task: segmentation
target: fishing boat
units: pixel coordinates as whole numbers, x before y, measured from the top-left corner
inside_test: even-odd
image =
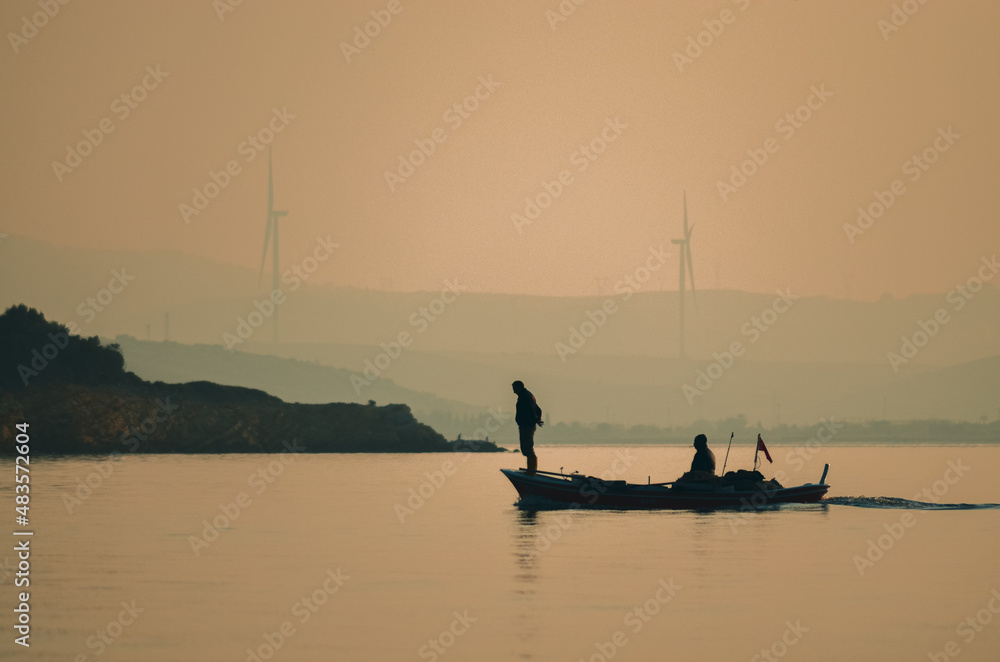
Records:
[[[781,487],[772,481],[758,484],[754,489],[742,489],[717,481],[703,483],[674,481],[668,483],[642,484],[629,483],[623,480],[607,480],[577,473],[569,474],[539,471],[529,475],[526,470],[501,469],[502,473],[510,480],[524,502],[552,502],[573,507],[587,507],[621,509],[685,509],[758,508],[769,505],[792,503],[813,503],[824,497],[830,487],[825,481],[829,467],[827,463],[819,483],[809,483],[794,487]]]

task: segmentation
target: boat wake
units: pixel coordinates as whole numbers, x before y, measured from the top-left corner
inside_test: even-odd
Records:
[[[889,509],[943,510],[963,510],[1000,509],[1000,504],[985,503],[981,504],[966,504],[938,503],[924,502],[893,497],[844,496],[825,498],[817,503],[829,505],[840,505],[866,508]]]

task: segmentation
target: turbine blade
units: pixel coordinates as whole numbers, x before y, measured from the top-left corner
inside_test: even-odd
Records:
[[[691,254],[690,241],[685,243],[685,249],[687,257],[687,264],[691,285],[692,295],[696,311],[697,311],[697,301],[695,287],[695,283],[693,271],[693,263]]]
[[[266,230],[258,282],[258,288],[262,279],[263,270],[272,233],[274,221],[273,182],[272,157],[272,150],[269,145],[268,151],[269,155],[268,168],[268,204]]]
[[[267,223],[261,263],[258,282],[258,287],[259,289],[262,278],[263,270],[272,233],[272,219],[270,214],[269,214]]]

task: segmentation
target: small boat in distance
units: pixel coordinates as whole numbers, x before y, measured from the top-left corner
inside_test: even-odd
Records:
[[[523,470],[501,469],[502,473],[509,479],[522,499],[533,500],[538,499],[581,508],[642,509],[688,509],[755,508],[784,503],[811,503],[820,500],[830,488],[825,482],[829,467],[828,463],[818,484],[809,483],[794,487],[775,487],[763,482],[755,490],[739,489],[732,485],[676,481],[671,483],[645,484],[628,483],[622,480],[608,480],[576,473],[568,474],[538,471],[532,476]]]

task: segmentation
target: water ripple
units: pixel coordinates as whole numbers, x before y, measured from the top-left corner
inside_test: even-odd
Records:
[[[938,510],[963,510],[996,509],[1000,508],[1000,504],[989,503],[971,504],[931,503],[892,497],[843,496],[822,499],[820,503],[832,505],[841,505],[865,508],[899,509]]]

